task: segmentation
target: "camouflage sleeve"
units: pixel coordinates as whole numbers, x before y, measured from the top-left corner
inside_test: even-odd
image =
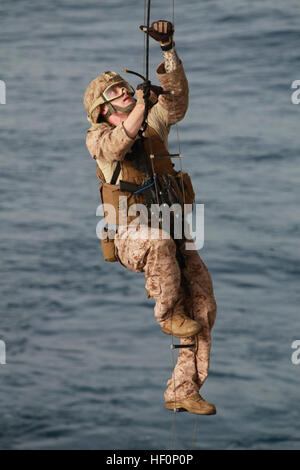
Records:
[[[174,71],[180,63],[180,60],[177,54],[175,47],[173,47],[173,48],[167,51],[163,51],[164,63],[166,72],[168,73]]]
[[[160,64],[157,69],[157,76],[162,85],[163,89],[168,90],[173,90],[175,94],[165,95],[159,95],[159,101],[162,106],[168,113],[168,124],[171,125],[183,119],[186,113],[188,106],[188,97],[189,91],[188,84],[182,63],[178,58],[178,56],[169,52],[169,58],[167,61]],[[170,62],[171,59],[172,65]]]
[[[130,149],[134,142],[134,140],[128,136],[122,122],[114,128],[104,123],[98,128],[87,133],[86,144],[92,158],[105,160],[107,162],[111,162],[119,160],[123,160],[126,154]]]

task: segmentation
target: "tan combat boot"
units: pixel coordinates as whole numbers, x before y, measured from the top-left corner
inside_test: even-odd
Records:
[[[182,313],[180,314],[175,314],[171,316],[167,319],[161,322],[163,332],[167,334],[171,334],[176,337],[181,338],[189,337],[198,334],[201,328],[200,324]]]
[[[216,408],[213,404],[208,402],[202,398],[200,394],[195,394],[182,399],[176,399],[176,405],[174,401],[170,401],[166,402],[166,408],[173,411],[175,407],[177,411],[187,411],[191,413],[205,415],[212,415],[216,414]]]

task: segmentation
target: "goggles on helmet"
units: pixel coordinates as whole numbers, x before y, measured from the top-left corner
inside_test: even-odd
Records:
[[[134,96],[134,90],[128,83],[124,82],[120,82],[118,83],[114,83],[110,85],[103,91],[102,95],[105,101],[106,102],[110,102],[114,100],[123,96],[124,92],[126,91],[128,95]]]
[[[91,107],[89,111],[88,118],[89,121],[92,122],[91,115],[94,109],[98,106],[106,103],[108,107],[108,112],[106,115],[106,119],[112,114],[118,111],[129,112],[132,110],[135,105],[135,102],[125,107],[121,107],[113,104],[111,102],[116,99],[122,97],[125,91],[130,95],[133,96],[135,92],[133,88],[126,82],[123,80],[121,81],[116,81],[107,86],[98,99],[95,100]]]

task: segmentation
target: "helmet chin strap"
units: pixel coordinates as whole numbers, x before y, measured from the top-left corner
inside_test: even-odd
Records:
[[[108,102],[109,103],[104,103],[107,105],[108,109],[108,111],[106,115],[105,116],[106,119],[110,117],[113,114],[119,111],[124,113],[128,113],[132,111],[136,104],[136,102],[129,105],[125,107],[118,106]]]

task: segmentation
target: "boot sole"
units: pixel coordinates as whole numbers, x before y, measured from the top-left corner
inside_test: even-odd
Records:
[[[172,335],[179,338],[185,338],[194,336],[200,332],[201,331],[201,327],[199,330],[195,330],[195,332],[186,334],[176,334],[170,330],[164,327],[162,327],[162,331],[166,334],[168,335]]]
[[[205,415],[214,415],[216,414],[216,410],[212,410],[211,412],[200,411],[192,407],[188,407],[184,406],[184,402],[183,404],[179,399],[177,402],[176,400],[176,412],[182,412],[186,411],[194,414]],[[174,411],[175,406],[175,402],[166,402],[166,409]]]

